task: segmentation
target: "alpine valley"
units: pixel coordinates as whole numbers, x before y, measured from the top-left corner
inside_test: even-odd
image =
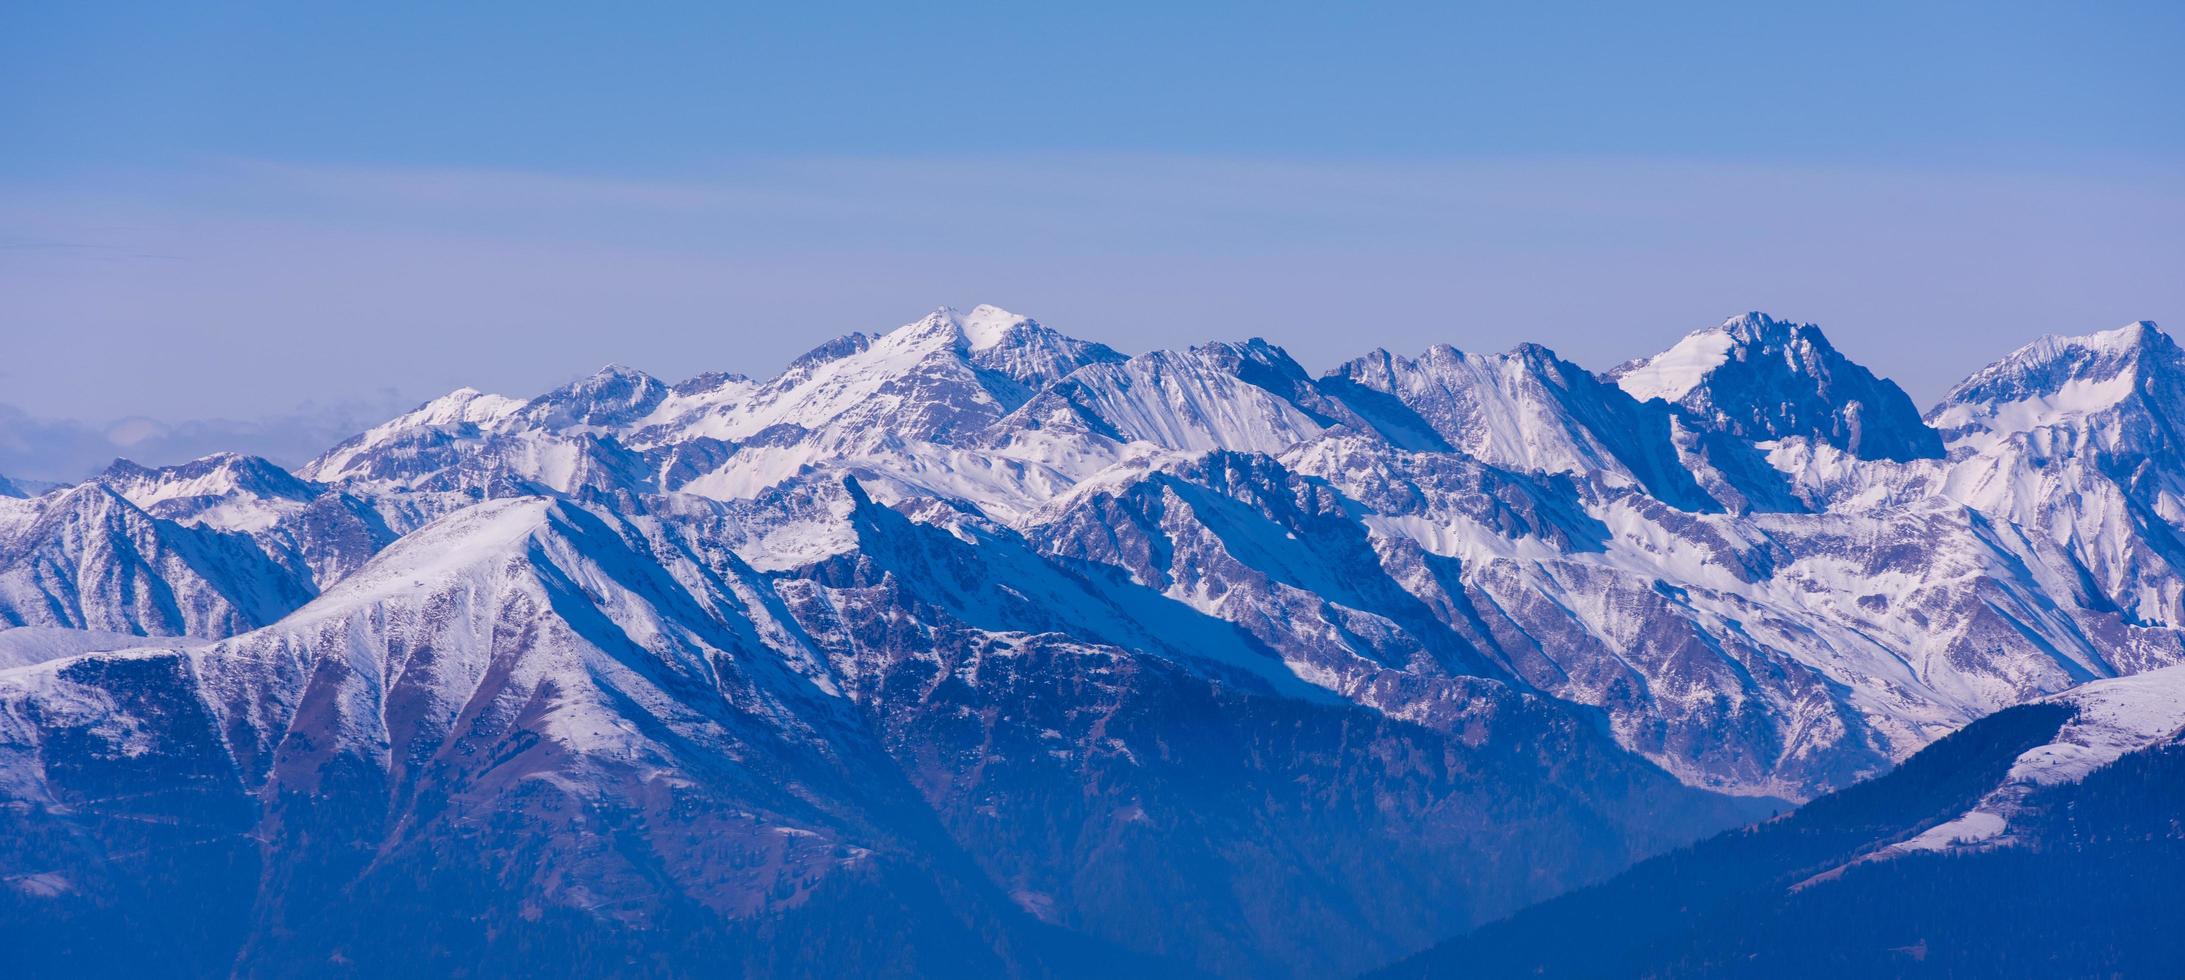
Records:
[[[2185,868],[2185,611],[2185,350],[2150,323],[2032,342],[1966,379],[1929,410],[1833,347],[1818,328],[1750,313],[1686,335],[1659,354],[1596,373],[1532,344],[1505,353],[1373,351],[1317,376],[1263,340],[1128,355],[986,305],[822,344],[767,381],[713,372],[673,383],[617,365],[529,400],[459,389],[334,446],[295,470],[232,454],[157,469],[121,460],[91,480],[26,497],[0,479],[0,810],[0,961],[11,975],[1078,975],[1347,976],[1378,968],[1450,976],[1984,972],[1986,954],[1934,910],[2009,903],[1991,862],[2130,891],[2138,868]],[[2045,976],[2172,967],[2180,949],[2139,941],[2169,927],[2141,901],[2079,960],[2065,936]],[[1791,955],[1795,922],[1853,921],[1874,894],[1923,897],[1889,929],[1837,930],[1823,960]]]

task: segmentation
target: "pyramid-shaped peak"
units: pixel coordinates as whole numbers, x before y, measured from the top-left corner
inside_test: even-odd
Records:
[[[1694,331],[1663,352],[1619,366],[1608,374],[1625,393],[1642,401],[1657,399],[1673,406],[1689,425],[1751,441],[1807,437],[1869,459],[1906,460],[1941,456],[1941,436],[1925,424],[1903,390],[1832,348],[1819,328],[1753,311],[1727,319],[1717,326]]]
[[[589,375],[569,383],[541,397],[550,398],[560,395],[643,392],[652,389],[666,390],[666,384],[648,373],[619,363],[608,363]]]
[[[1793,348],[1802,342],[1815,352],[1833,357],[1836,352],[1816,325],[1777,318],[1761,311],[1751,311],[1724,319],[1720,324],[1690,332],[1669,348],[1653,356],[1634,359],[1607,372],[1625,392],[1642,401],[1654,398],[1676,403],[1703,384],[1709,375],[1732,360],[1748,361],[1764,352]]]
[[[47,511],[49,515],[69,512],[104,513],[110,508],[118,506],[133,513],[139,509],[113,487],[101,480],[92,479],[65,489],[52,498],[54,506]]]

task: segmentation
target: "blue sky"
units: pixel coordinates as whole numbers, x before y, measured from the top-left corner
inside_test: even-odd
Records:
[[[1929,399],[1958,376],[2031,336],[2185,317],[2184,4],[2143,4],[1629,5],[1108,5],[1067,10],[1030,5],[551,5],[349,5],[10,5],[0,19],[0,256],[0,405],[97,426],[113,419],[360,417],[463,383],[526,394],[612,359],[674,377],[721,368],[764,374],[829,335],[894,326],[936,305],[993,302],[1128,349],[1263,334],[1317,369],[1375,346],[1497,349],[1535,339],[1596,368],[1665,346],[1684,331],[1752,307],[1821,323],[1845,349]]]

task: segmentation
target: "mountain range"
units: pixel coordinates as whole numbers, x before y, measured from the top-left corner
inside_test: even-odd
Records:
[[[161,469],[120,461],[92,480],[32,496],[0,480],[0,686],[0,944],[40,972],[84,965],[188,974],[764,974],[1345,976],[1402,960],[1404,971],[1765,972],[1798,914],[1847,915],[1881,881],[1966,890],[1994,863],[2039,859],[2105,867],[2125,851],[2059,842],[2177,839],[2145,787],[2175,784],[2185,639],[2185,351],[2151,323],[2027,344],[1965,380],[1927,411],[1808,326],[1751,313],[1690,333],[1660,353],[1595,373],[1534,344],[1502,353],[1373,351],[1317,376],[1262,339],[1129,355],[986,305],[824,343],[769,380],[711,372],[673,383],[618,365],[530,399],[460,389],[356,435],[294,470],[229,453]],[[1672,929],[1571,952],[1615,959],[1538,963],[1541,938],[1632,905],[1716,910],[1704,943]],[[1845,968],[1966,965],[1936,922],[1934,955],[1845,949]]]

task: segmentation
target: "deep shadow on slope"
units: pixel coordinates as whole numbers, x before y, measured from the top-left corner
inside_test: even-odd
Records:
[[[1886,775],[1816,800],[1789,815],[1647,861],[1605,883],[1542,904],[1387,968],[1383,977],[1802,976],[1884,975],[1951,962],[1964,962],[1982,942],[2003,940],[1972,911],[1983,903],[2027,913],[2071,900],[2027,888],[2083,876],[2090,881],[2130,872],[2083,856],[2030,868],[2013,862],[2041,862],[2043,857],[2007,854],[1957,859],[1894,860],[1858,866],[1839,878],[1793,892],[1798,883],[1967,810],[2002,779],[2018,755],[2049,740],[2074,713],[2069,706],[2043,703],[2006,708],[1935,743]],[[1901,952],[1876,943],[1915,908],[1935,924],[1929,945]],[[2025,884],[2012,884],[2019,873],[2032,875]]]
[[[1962,855],[1918,855],[1856,866],[1841,877],[1725,915],[1647,971],[1656,975],[1770,978],[1858,976],[2124,978],[2185,976],[2185,930],[2179,929],[2181,895],[2185,895],[2185,747],[2172,746],[2126,756],[2080,783],[2047,789],[2028,801],[2029,810],[2012,828],[2032,844]]]

